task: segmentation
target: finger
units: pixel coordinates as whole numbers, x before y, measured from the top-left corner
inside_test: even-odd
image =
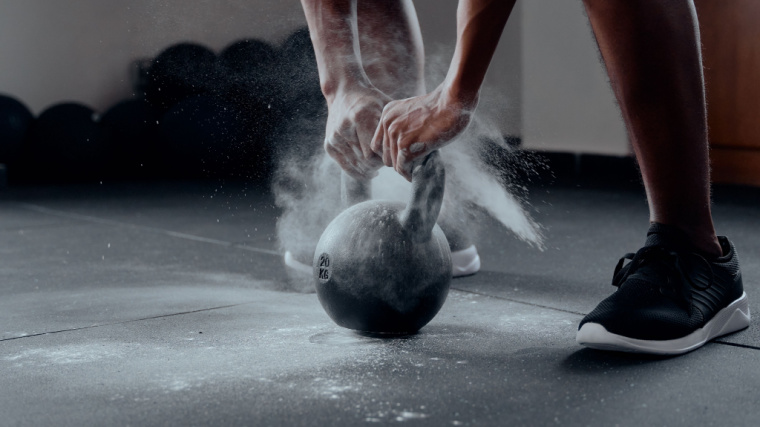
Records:
[[[415,142],[411,144],[409,144],[409,153],[416,154],[415,158],[423,154],[420,154],[425,151],[427,145],[423,142]]]
[[[355,130],[356,136],[361,148],[364,159],[368,160],[376,156],[372,148],[371,144],[374,135],[364,126],[356,126]]]
[[[357,143],[350,138],[346,138],[343,134],[337,133],[330,138],[329,142],[332,147],[337,151],[341,153],[345,158],[352,160],[352,163],[356,163],[355,158],[356,154],[351,145]]]
[[[349,165],[348,167],[343,167],[343,165],[341,165],[343,171],[353,178],[358,181],[364,181],[368,179],[369,177],[364,173],[354,168]]]
[[[359,168],[354,164],[349,161],[339,162],[341,169],[357,180],[364,180],[368,178],[368,172],[363,170],[364,169]]]
[[[339,149],[337,145],[328,141],[326,141],[324,145],[325,152],[342,167],[347,161],[343,152]]]
[[[393,142],[388,131],[387,125],[384,121],[383,125],[384,129],[383,134],[383,162],[386,166],[391,167],[393,166],[393,160],[394,160],[392,152],[392,146]]]
[[[347,148],[345,143],[341,143],[333,139],[331,139],[325,142],[325,149],[328,154],[332,158],[338,163],[341,168],[355,178],[363,178],[368,172],[357,166],[357,162],[354,156],[353,151]]]
[[[351,149],[354,157],[355,158],[360,161],[364,159],[364,154],[362,150],[361,146],[356,136],[356,132],[354,131],[350,138],[346,138],[348,143],[349,148]]]
[[[398,155],[401,149],[400,144],[400,139],[398,135],[398,132],[395,127],[389,127],[389,131],[391,142],[391,156],[394,168],[396,167],[398,159]]]
[[[398,155],[394,169],[397,172],[408,181],[411,181],[411,172],[409,166],[411,162],[407,157],[407,150],[401,150]]]
[[[409,140],[403,140],[399,142],[400,149],[397,161],[397,166],[396,170],[403,176],[409,180],[411,180],[412,171],[416,161],[427,153],[427,144],[420,142],[412,142]]]
[[[371,148],[373,152],[382,158],[383,152],[383,141],[384,129],[382,125],[382,117],[375,131],[371,144]]]
[[[347,144],[339,145],[346,164],[344,169],[350,169],[363,176],[367,175],[370,171],[368,167],[362,163],[361,153],[357,154],[353,147]]]
[[[352,146],[359,164],[365,169],[369,175],[384,165],[383,164],[382,159],[369,148],[369,140],[367,139],[364,141],[368,141],[366,145],[362,145]],[[358,135],[358,130],[355,131],[356,139],[360,141]]]
[[[393,163],[393,159],[391,154],[390,147],[391,142],[390,137],[388,130],[390,111],[393,104],[392,102],[385,105],[381,117],[380,122],[378,127],[381,129],[382,139],[381,144],[382,142],[382,150],[380,154],[382,155],[383,164],[386,166],[391,167]]]
[[[343,147],[342,150],[352,161],[352,163],[364,173],[370,173],[373,168],[372,164],[366,160],[357,134],[356,128],[353,124],[347,125],[344,122],[344,125],[339,132],[336,132],[334,136],[334,141],[336,146]]]

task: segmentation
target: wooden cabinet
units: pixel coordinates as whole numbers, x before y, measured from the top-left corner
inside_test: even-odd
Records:
[[[702,38],[708,108],[709,137],[711,146],[712,176],[714,182],[742,184],[760,186],[760,0],[695,0]]]

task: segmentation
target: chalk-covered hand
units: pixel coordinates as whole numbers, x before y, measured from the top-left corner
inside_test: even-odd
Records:
[[[476,101],[466,104],[455,100],[447,94],[442,86],[427,94],[407,99],[389,102],[385,107],[371,143],[372,150],[381,156],[384,164],[392,167],[409,181],[415,160],[423,157],[429,153],[448,144],[468,126]]]
[[[377,171],[382,165],[382,159],[371,150],[371,141],[384,107],[391,99],[377,88],[358,85],[349,89],[338,91],[329,104],[329,110],[326,128],[325,150],[348,174],[356,179],[363,180],[370,179],[377,175]]]

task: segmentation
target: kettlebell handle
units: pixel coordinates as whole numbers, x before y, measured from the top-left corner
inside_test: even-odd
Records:
[[[427,155],[424,159],[415,164],[412,170],[412,190],[410,199],[405,210],[400,213],[400,221],[402,225],[409,233],[414,243],[421,243],[431,240],[432,232],[438,218],[442,206],[445,187],[445,169],[438,150]]]
[[[408,232],[414,243],[422,243],[428,241],[432,236],[432,232],[441,210],[445,186],[445,170],[439,153],[436,149],[414,165],[412,172],[412,189],[411,196],[406,208],[399,214],[401,224]],[[344,209],[371,199],[371,180],[358,180],[342,171],[341,178],[341,198]]]

